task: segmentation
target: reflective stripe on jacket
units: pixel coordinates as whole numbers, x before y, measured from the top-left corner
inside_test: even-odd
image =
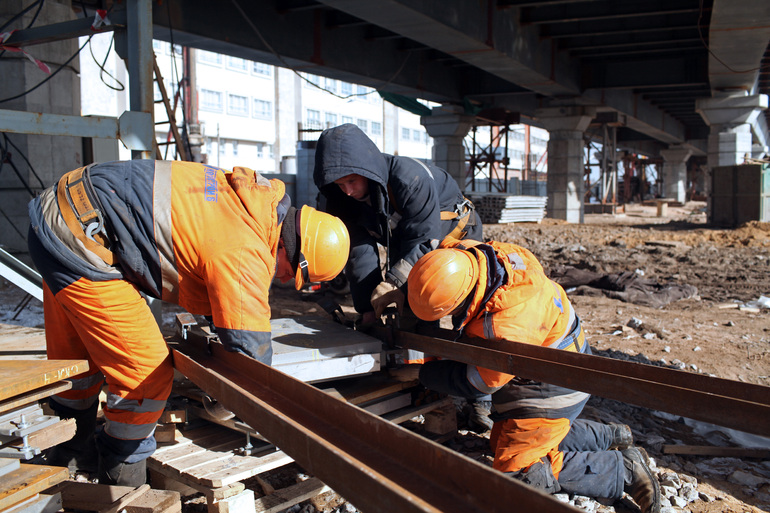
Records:
[[[90,167],[90,180],[103,215],[117,264],[109,267],[73,237],[62,217],[56,199],[56,185],[43,192],[29,206],[31,226],[44,246],[70,273],[58,273],[46,281],[54,294],[82,277],[95,281],[123,279],[135,284],[140,291],[150,296],[178,304],[193,314],[212,316],[221,339],[228,348],[269,347],[270,335],[268,292],[274,274],[280,226],[290,205],[282,182],[265,178],[253,170],[239,167],[229,171],[198,163],[134,160],[99,164]]]
[[[530,251],[514,244],[495,242],[484,244],[473,241],[447,241],[441,245],[464,248],[477,258],[481,272],[476,288],[472,291],[465,315],[454,318],[455,329],[464,329],[465,335],[492,340],[507,340],[571,351],[585,352],[587,348],[582,327],[562,287],[547,278],[541,265]],[[467,365],[467,379],[479,392],[494,393],[493,402],[496,413],[494,418],[552,418],[571,417],[581,408],[587,394],[543,383],[517,379],[512,375],[480,367]]]

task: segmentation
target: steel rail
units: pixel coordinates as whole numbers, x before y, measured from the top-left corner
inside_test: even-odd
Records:
[[[292,458],[300,465],[365,512],[507,512],[514,510],[561,513],[579,511],[550,496],[507,477],[501,473],[348,403],[244,355],[225,351],[219,342],[209,343],[209,352],[196,349],[189,335],[186,342],[173,350],[174,367]]]
[[[395,329],[379,328],[374,335],[403,347],[422,351],[428,354],[573,389],[624,402],[764,436],[770,433],[770,387],[745,383],[644,364],[559,350],[511,341],[491,341],[479,338],[461,337],[449,330],[430,330],[430,334],[438,338]]]

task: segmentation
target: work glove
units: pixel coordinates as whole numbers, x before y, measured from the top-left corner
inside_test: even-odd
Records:
[[[402,314],[405,298],[404,294],[396,284],[387,279],[379,284],[372,293],[370,300],[376,316],[378,319],[388,306],[395,303],[398,313]]]

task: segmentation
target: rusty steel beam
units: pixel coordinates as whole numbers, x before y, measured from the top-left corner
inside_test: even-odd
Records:
[[[436,338],[400,330],[380,329],[375,335],[403,347],[418,350],[433,355],[594,394],[600,396],[764,436],[770,433],[770,387],[740,382],[643,364],[624,361],[593,355],[580,354],[510,341],[492,341],[464,336],[455,341],[457,334],[448,330],[430,330],[430,334],[441,338]]]
[[[188,340],[172,351],[175,368],[292,458],[301,466],[327,484],[357,507],[368,512],[509,512],[513,509],[554,513],[579,511],[547,495],[514,480],[494,470],[355,406],[349,404],[244,355],[225,351],[219,342],[210,343],[208,352],[197,349],[188,333]]]

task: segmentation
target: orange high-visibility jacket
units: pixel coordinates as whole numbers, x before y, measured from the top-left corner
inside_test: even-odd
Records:
[[[277,180],[268,180],[251,169],[237,167],[231,171],[199,163],[134,160],[91,165],[87,173],[97,207],[102,213],[116,263],[110,265],[85,248],[64,222],[56,198],[56,186],[48,189],[29,204],[31,226],[44,246],[58,261],[57,278],[48,284],[54,294],[82,276],[94,281],[124,279],[135,284],[140,291],[150,296],[178,304],[193,314],[212,316],[219,335],[226,346],[237,348],[270,341],[268,291],[274,274],[280,227],[290,205],[284,184]]]
[[[478,259],[480,274],[477,285],[471,293],[465,315],[454,318],[455,329],[464,329],[465,335],[494,340],[507,340],[571,351],[585,351],[587,347],[580,323],[563,288],[546,276],[541,265],[530,251],[514,244],[493,241],[485,244],[468,241],[447,240],[442,245],[446,247],[463,247]],[[470,383],[481,392],[492,393],[499,391],[493,397],[496,412],[503,417],[531,418],[536,417],[556,418],[570,415],[570,410],[585,398],[586,394],[576,393],[573,400],[565,401],[564,393],[567,389],[547,387],[552,391],[541,390],[539,400],[521,396],[521,387],[512,387],[505,391],[501,390],[514,376],[485,368],[469,366],[467,376]],[[548,399],[560,395],[558,402]]]

